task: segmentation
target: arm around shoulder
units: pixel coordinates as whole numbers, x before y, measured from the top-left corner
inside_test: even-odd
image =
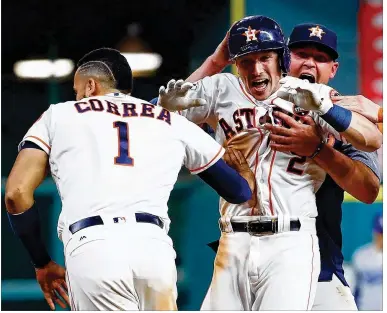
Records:
[[[332,147],[332,146],[325,144],[322,150],[317,154],[313,160],[330,175],[337,184],[344,190],[360,201],[369,204],[374,202],[378,195],[380,186],[380,182],[378,177],[367,165],[360,161],[352,159]]]

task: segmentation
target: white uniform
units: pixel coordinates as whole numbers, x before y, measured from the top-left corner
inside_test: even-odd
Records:
[[[331,281],[322,281],[318,282],[316,294],[312,309],[314,311],[357,311],[358,309],[355,302],[355,299],[351,291],[350,287],[344,285],[342,281],[334,274]],[[345,269],[346,277],[348,276],[347,269]]]
[[[102,96],[52,105],[29,130],[23,139],[37,143],[49,156],[50,168],[62,201],[62,210],[58,227],[59,237],[63,240],[72,310],[169,310],[176,309],[176,283],[175,252],[168,232],[170,221],[168,215],[167,201],[183,164],[194,174],[204,171],[222,157],[224,149],[198,127],[184,118],[159,107],[155,107],[146,101],[116,93]],[[69,226],[79,220],[96,215],[101,216],[104,224],[85,228],[73,234],[69,231]],[[160,217],[164,223],[163,229],[153,224],[136,222],[135,212],[146,212]]]
[[[199,80],[188,93],[189,97],[207,99],[207,104],[202,107],[189,109],[180,113],[197,124],[207,122],[215,131],[216,140],[220,143],[240,150],[247,159],[251,169],[256,175],[261,209],[265,216],[279,217],[279,234],[257,237],[244,233],[222,232],[219,249],[216,257],[213,280],[201,309],[208,310],[301,310],[310,309],[313,303],[320,266],[319,251],[315,225],[317,213],[315,194],[325,178],[325,171],[304,157],[299,157],[291,154],[272,151],[269,146],[269,133],[261,127],[267,108],[254,99],[246,90],[241,80],[230,74],[219,74]],[[245,205],[228,204],[224,199],[220,199],[220,207],[221,221],[227,226],[231,217],[255,215],[256,210]],[[325,131],[326,138],[331,133],[340,138],[339,134],[315,114],[311,114]],[[289,231],[289,218],[298,218],[302,222],[300,231]]]
[[[374,311],[379,310],[383,310],[383,251],[377,249],[374,244],[368,244],[356,250],[352,259],[352,266],[355,272],[356,280],[355,297],[359,310]]]

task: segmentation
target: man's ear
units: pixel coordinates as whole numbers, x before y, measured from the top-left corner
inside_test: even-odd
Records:
[[[337,72],[339,66],[339,62],[333,62],[332,68],[331,71],[329,78],[332,79],[334,78]]]
[[[97,91],[97,85],[96,81],[92,78],[89,78],[87,81],[86,85],[85,96],[88,97],[95,95]]]

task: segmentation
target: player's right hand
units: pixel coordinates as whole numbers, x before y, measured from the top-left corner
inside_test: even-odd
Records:
[[[215,51],[211,56],[212,61],[215,65],[223,70],[226,66],[233,63],[233,62],[230,58],[228,47],[229,32],[227,32],[221,43],[218,46]]]
[[[64,310],[67,306],[71,306],[67,292],[67,285],[65,279],[66,271],[63,267],[52,261],[51,261],[44,267],[35,269],[36,273],[36,277],[39,284],[43,292],[45,298],[51,310],[55,310],[55,306],[54,302],[61,306]]]
[[[365,97],[361,95],[354,96],[338,96],[332,97],[332,101],[337,105],[341,106],[347,109],[358,113],[362,115],[372,122],[375,123],[381,122],[382,118],[379,117],[379,110],[381,107],[377,104],[373,102]]]
[[[261,215],[261,211],[259,208],[259,203],[257,197],[257,189],[256,178],[254,174],[251,170],[244,155],[238,150],[234,149],[230,147],[227,147],[224,155],[223,159],[228,165],[236,170],[248,183],[252,193],[252,198],[247,202],[250,207],[254,208],[254,211],[258,211],[253,215]]]
[[[173,79],[168,82],[167,87],[161,86],[159,90],[158,104],[169,111],[173,112],[175,111],[188,109],[192,107],[199,107],[204,105],[207,103],[205,99],[197,98],[191,98],[186,96],[188,92],[195,84],[181,80],[176,81]]]

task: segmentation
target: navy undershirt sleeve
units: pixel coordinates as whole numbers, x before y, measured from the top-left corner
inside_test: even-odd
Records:
[[[246,180],[237,173],[234,169],[229,166],[220,158],[216,163],[206,170],[198,174],[199,177],[209,185],[223,198],[230,203],[239,204],[247,201],[252,198],[252,193],[250,188]]]
[[[24,141],[20,148],[20,151],[26,148],[33,148],[38,149],[44,151],[40,146],[33,142],[27,140],[25,141]]]

